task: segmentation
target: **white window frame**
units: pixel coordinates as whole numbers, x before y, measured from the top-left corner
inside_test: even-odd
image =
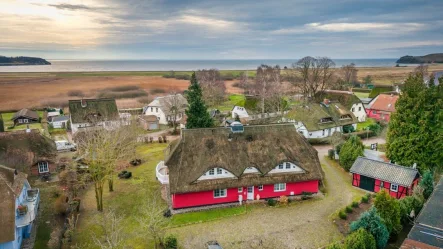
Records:
[[[274,192],[281,192],[286,191],[286,183],[278,183],[274,184]],[[283,185],[283,189],[282,187]]]
[[[213,168],[209,170],[209,175],[215,175],[215,169]]]
[[[213,192],[214,199],[215,198],[223,198],[227,197],[227,190],[225,189],[215,189]]]
[[[291,169],[291,164],[289,162],[285,162],[285,169]]]
[[[398,192],[398,185],[394,184],[390,184],[390,191],[394,192]]]
[[[222,175],[223,174],[223,170],[221,168],[217,168],[217,175]]]
[[[281,163],[278,165],[278,169],[284,169],[284,167],[283,163]]]
[[[238,189],[238,193],[242,193],[243,191],[243,187],[239,187]]]
[[[383,189],[384,187],[384,182],[382,180],[380,183],[380,189]]]
[[[29,123],[29,120],[27,119],[22,120],[25,122],[23,123]]]
[[[23,123],[23,120],[22,119],[18,119],[18,123],[21,123],[19,124]]]
[[[259,185],[258,188],[259,191],[262,191],[263,189],[263,185]]]
[[[40,161],[42,162],[38,162],[38,169],[39,173],[45,173],[49,172],[49,167],[48,162],[44,161]],[[43,170],[40,169],[43,167]]]

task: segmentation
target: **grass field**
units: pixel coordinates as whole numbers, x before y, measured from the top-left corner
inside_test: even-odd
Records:
[[[367,129],[365,128],[372,124],[376,123],[375,119],[370,118],[366,118],[366,121],[364,122],[357,123],[357,131],[361,131]]]
[[[27,126],[26,124],[18,125],[11,129],[8,129],[8,127],[13,127],[14,124],[12,120],[11,120],[14,114],[14,112],[8,112],[6,113],[1,113],[3,119],[4,125],[4,130],[7,131],[12,131],[23,130],[27,128]],[[43,129],[42,124],[40,123],[30,123],[29,125],[30,129]],[[42,119],[43,115],[43,111],[37,111],[38,114]]]
[[[352,92],[359,98],[368,98],[369,97],[369,93],[357,92]]]
[[[223,112],[227,111],[231,111],[234,106],[236,105],[240,106],[244,106],[245,102],[245,96],[241,94],[231,94],[230,96],[229,94],[228,100],[227,100],[223,103],[214,107],[215,108]]]

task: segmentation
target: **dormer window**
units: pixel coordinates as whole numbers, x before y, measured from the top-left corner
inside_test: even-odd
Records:
[[[291,167],[290,163],[288,162],[286,162],[285,165],[286,169],[290,169]]]
[[[215,170],[214,169],[210,169],[209,171],[209,175],[214,175],[215,174]]]
[[[326,123],[333,122],[333,119],[330,117],[325,117],[327,118],[322,118],[320,119],[320,123]]]
[[[348,119],[352,119],[352,117],[348,114],[344,115],[343,115],[339,118],[342,120]]]
[[[278,169],[283,169],[284,168],[283,163],[282,163],[278,165]]]
[[[218,175],[223,174],[223,170],[221,168],[217,168],[217,174],[220,174]]]

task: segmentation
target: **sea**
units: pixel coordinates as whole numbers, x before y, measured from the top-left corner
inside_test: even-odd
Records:
[[[7,66],[0,66],[0,72],[86,72],[109,71],[190,71],[202,69],[209,69],[213,68],[221,70],[255,70],[260,64],[274,65],[278,65],[282,68],[291,66],[298,59],[255,59],[251,60],[48,60],[52,65]],[[388,59],[384,58],[382,59],[333,59],[337,67],[353,63],[358,67],[395,67],[397,58]]]

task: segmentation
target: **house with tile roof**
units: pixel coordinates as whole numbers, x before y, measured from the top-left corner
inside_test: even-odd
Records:
[[[32,228],[34,224],[37,215],[40,198],[39,190],[31,187],[27,179],[27,175],[16,170],[0,165],[0,226],[1,230],[0,235],[0,249],[20,249],[23,239],[30,237]]]
[[[407,196],[412,195],[414,187],[417,186],[420,178],[420,174],[416,168],[406,167],[381,161],[362,157],[358,157],[352,166],[349,172],[353,175],[352,185],[371,192],[379,192],[384,189],[389,192],[390,195],[398,199]]]
[[[244,126],[237,122],[232,127],[205,128],[201,129],[182,129],[181,138],[172,142],[165,151],[165,161],[159,162],[156,168],[156,175],[158,180],[167,187],[172,208],[177,209],[227,203],[236,203],[247,200],[253,200],[286,196],[293,196],[300,195],[304,192],[318,193],[319,183],[323,178],[323,174],[318,157],[317,152],[302,135],[298,133],[293,124],[255,125]]]
[[[395,105],[399,97],[399,95],[389,94],[380,94],[374,98],[368,105],[366,109],[367,115],[369,118],[373,118],[377,120],[378,121],[384,121],[389,122],[391,114],[396,111],[395,110]]]

